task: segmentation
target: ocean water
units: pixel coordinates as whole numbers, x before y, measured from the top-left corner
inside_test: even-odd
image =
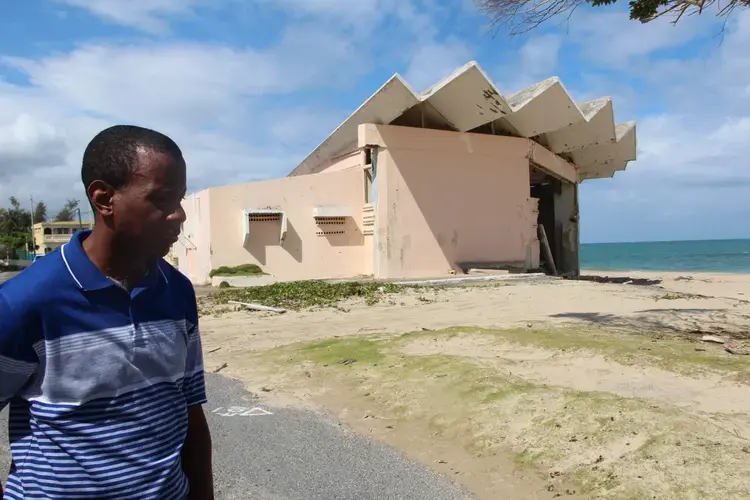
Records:
[[[741,240],[720,240],[618,243],[585,244],[581,245],[581,268],[603,270],[641,270],[746,273],[750,273],[750,238]]]

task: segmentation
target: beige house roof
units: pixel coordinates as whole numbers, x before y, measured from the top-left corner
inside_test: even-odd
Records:
[[[49,227],[79,225],[79,221],[75,220],[76,221],[48,221],[36,223],[34,225],[35,228],[40,227]],[[83,220],[80,224],[82,224],[85,226],[89,226],[93,224],[93,222]]]
[[[397,74],[392,77],[321,143],[290,175],[300,175],[319,172],[339,157],[357,148],[357,127],[364,123],[401,125],[532,138],[577,166],[579,180],[609,177],[626,168],[628,162],[636,159],[636,142],[635,121],[615,125],[611,98],[606,98],[580,103],[574,102],[558,77],[552,77],[511,95],[503,96],[476,62],[470,62],[419,95]]]

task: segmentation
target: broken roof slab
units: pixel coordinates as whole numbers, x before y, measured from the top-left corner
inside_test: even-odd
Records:
[[[557,77],[552,77],[510,96],[508,100],[513,112],[505,118],[511,126],[523,136],[529,138],[541,134],[563,129],[584,120],[583,114]]]
[[[419,98],[397,73],[390,79],[367,100],[348,118],[325,139],[293,172],[306,173],[312,173],[323,169],[335,158],[347,152],[353,144],[356,148],[358,126],[363,123],[388,124],[395,120],[405,112],[420,102]]]
[[[576,104],[558,77],[552,77],[507,97],[503,96],[491,80],[476,62],[470,62],[419,95],[397,74],[371,96],[303,161],[290,175],[303,175],[322,171],[338,157],[357,148],[357,129],[360,124],[388,124],[456,130],[460,132],[495,133],[533,139],[556,154],[561,154],[578,168],[578,180],[608,177],[625,168],[636,156],[635,123],[629,122],[615,127],[613,105],[609,97]]]
[[[598,178],[597,176],[611,171],[611,175],[604,175],[609,178],[617,171],[625,170],[628,162],[634,160],[637,146],[636,139],[636,123],[632,121],[620,124],[615,127],[616,139],[614,143],[581,149],[570,153],[569,155],[574,164],[578,165],[579,173],[579,180]]]
[[[469,63],[458,70],[451,75],[420,95],[420,100],[427,102],[433,107],[458,131],[465,132],[510,113],[511,109],[503,97],[477,64]]]
[[[583,113],[584,119],[567,127],[561,128],[555,131],[544,134],[540,139],[553,153],[565,153],[593,146],[609,144],[616,141],[613,105],[610,97],[582,103],[579,107]]]

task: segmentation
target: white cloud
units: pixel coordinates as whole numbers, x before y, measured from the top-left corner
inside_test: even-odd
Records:
[[[431,0],[269,0],[255,0],[261,3],[274,6],[295,17],[314,17],[318,19],[331,20],[344,23],[357,28],[351,35],[360,36],[371,34],[384,18],[391,16],[403,23],[403,28],[413,34],[418,34],[431,38],[437,33],[431,16],[441,7]]]
[[[206,0],[55,0],[66,5],[85,9],[105,20],[151,33],[162,33],[169,30],[169,18],[178,15],[187,15],[192,13],[195,6],[206,3]]]
[[[296,17],[312,16],[319,20],[331,22],[334,29],[355,28],[347,32],[348,39],[372,47],[379,47],[381,59],[390,59],[393,66],[403,61],[406,65],[405,77],[416,90],[424,90],[472,59],[473,52],[470,45],[451,35],[441,40],[439,36],[438,22],[450,15],[450,9],[438,0],[356,0],[352,1],[332,0],[258,0],[274,6]],[[386,36],[384,28],[391,28]],[[378,49],[373,49],[374,57]]]
[[[521,57],[522,65],[521,69],[524,73],[528,73],[536,77],[553,72],[557,68],[558,54],[562,43],[561,36],[553,34],[546,34],[533,38],[525,43],[521,49]]]
[[[31,193],[55,206],[80,189],[78,178],[82,153],[88,141],[100,130],[115,123],[133,123],[151,127],[171,135],[183,149],[189,164],[190,189],[284,175],[347,114],[312,103],[289,107],[280,100],[296,92],[340,88],[356,83],[360,75],[372,67],[362,63],[369,55],[373,41],[364,35],[388,15],[403,23],[407,41],[432,34],[428,14],[401,0],[375,0],[350,3],[323,1],[297,3],[292,0],[282,0],[280,8],[298,8],[310,15],[310,19],[285,25],[276,43],[266,47],[180,41],[156,42],[146,39],[128,45],[104,41],[78,44],[69,52],[57,52],[34,58],[0,54],[0,73],[4,67],[28,79],[28,84],[11,84],[0,80],[0,132],[15,140],[0,143],[0,201],[11,195],[26,196]],[[154,33],[163,33],[176,18],[194,14],[195,9],[209,4],[204,0],[136,0],[129,2],[110,0],[56,0],[89,11],[112,22]],[[321,16],[335,17],[350,16],[359,28],[353,38],[342,23],[320,23]],[[41,181],[54,181],[55,188],[41,187]]]
[[[48,123],[42,122],[30,115],[23,113],[17,116],[13,122],[0,128],[0,165],[6,165],[20,169],[39,166],[53,166],[58,163],[66,151],[64,134]],[[7,170],[0,166],[0,175]]]
[[[473,51],[469,45],[455,38],[450,38],[443,42],[433,42],[417,45],[411,55],[411,60],[404,75],[405,80],[418,92],[423,91],[435,84],[441,79],[447,77],[454,71],[471,60],[473,56]]]
[[[361,22],[371,17],[384,7],[384,0],[356,0],[343,2],[340,0],[259,0],[285,10],[291,14],[302,15],[328,16],[346,20],[352,22],[359,20]]]
[[[691,38],[689,33],[678,31],[669,24],[655,25],[646,33],[638,23],[622,32],[602,29],[597,38],[586,38],[585,54],[598,60],[610,52],[612,60],[600,62],[611,69],[599,73],[589,68],[582,81],[585,88],[575,93],[587,98],[619,92],[614,101],[619,120],[638,119],[638,159],[612,180],[585,182],[581,194],[584,239],[616,241],[642,239],[726,238],[750,235],[750,226],[731,223],[750,217],[750,206],[745,201],[750,184],[750,169],[746,166],[750,153],[750,71],[750,11],[739,13],[728,23],[723,41],[714,38],[696,39],[715,30],[714,19],[690,17],[696,40],[676,51],[676,43]],[[630,61],[628,67],[620,67],[615,59]],[[704,26],[696,26],[695,20],[703,20]],[[632,41],[633,47],[626,47],[625,39]]]
[[[181,146],[190,165],[190,184],[193,189],[220,183],[239,182],[282,175],[294,168],[296,160],[305,155],[307,145],[288,141],[284,148],[267,146],[275,120],[283,119],[285,113],[272,113],[275,97],[318,86],[329,88],[344,85],[358,77],[356,50],[348,41],[334,33],[307,25],[293,25],[284,32],[278,44],[266,49],[238,49],[225,46],[181,42],[156,44],[148,43],[129,45],[85,44],[67,53],[57,53],[37,59],[10,57],[1,58],[0,63],[27,76],[28,85],[0,84],[0,201],[11,195],[26,196],[33,191],[39,199],[43,190],[50,206],[58,205],[74,190],[80,193],[78,183],[81,155],[87,143],[99,130],[117,123],[135,123],[157,129],[171,135]],[[53,189],[47,184],[50,180],[56,182]],[[344,75],[336,70],[350,68]]]
[[[382,81],[360,81],[364,72],[391,73],[399,68],[416,90],[422,91],[478,55],[484,68],[492,68],[502,92],[513,91],[557,73],[579,100],[613,95],[618,120],[638,119],[639,160],[612,180],[586,182],[582,188],[583,232],[597,239],[667,238],[693,234],[717,235],[737,213],[750,217],[745,199],[750,180],[746,160],[750,155],[750,12],[733,18],[720,45],[713,19],[690,17],[675,28],[665,22],[643,26],[627,19],[627,13],[593,9],[572,17],[569,33],[534,33],[516,51],[506,50],[499,35],[485,51],[479,47],[486,35],[481,29],[461,28],[450,16],[462,7],[432,0],[280,0],[274,5],[297,20],[271,36],[271,45],[189,42],[175,37],[158,43],[148,39],[128,44],[72,39],[75,49],[36,57],[0,56],[0,70],[10,67],[17,82],[20,74],[29,84],[12,84],[0,78],[0,203],[9,196],[44,198],[52,208],[81,190],[78,178],[82,151],[94,133],[114,123],[137,123],[167,132],[181,145],[189,163],[190,189],[284,175],[364,99],[359,83],[375,89]],[[196,10],[210,4],[203,0],[145,0],[126,2],[111,0],[55,0],[83,8],[110,21],[153,33],[164,33],[175,19],[196,15]],[[329,88],[348,90],[357,82],[356,96],[344,96],[332,107]],[[270,0],[255,0],[252,8],[268,7]]]
[[[274,112],[273,116],[264,118],[270,125],[269,129],[274,138],[278,141],[280,147],[303,147],[310,151],[319,145],[351,112],[330,109],[310,107],[301,107],[299,108],[286,108],[283,113]]]
[[[631,64],[634,58],[646,57],[658,51],[682,46],[692,40],[719,32],[717,25],[707,16],[686,16],[676,25],[672,25],[666,17],[644,24],[630,19],[624,10],[604,11],[599,7],[584,10],[574,15],[569,24],[569,36],[579,45],[584,56],[599,64],[623,68]]]
[[[507,64],[502,65],[497,72],[496,83],[502,92],[508,94],[522,89],[554,75],[557,69],[559,53],[563,42],[562,36],[555,34],[544,34],[529,38],[521,47],[516,56]]]
[[[206,121],[213,122],[240,116],[246,112],[246,106],[238,106],[238,100],[260,95],[281,94],[321,84],[331,85],[330,73],[341,65],[354,64],[355,54],[347,41],[335,35],[299,26],[286,33],[279,45],[266,51],[232,49],[224,46],[182,43],[158,45],[87,45],[65,54],[57,54],[36,60],[5,57],[5,63],[25,73],[34,87],[42,90],[59,101],[77,109],[144,122],[161,122],[176,126],[187,124],[194,126]]]

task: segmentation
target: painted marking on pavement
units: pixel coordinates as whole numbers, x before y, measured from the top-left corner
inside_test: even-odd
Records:
[[[234,416],[247,417],[269,415],[273,415],[273,413],[259,407],[250,408],[237,406],[231,406],[227,408],[219,407],[211,412],[224,417],[236,417]]]

